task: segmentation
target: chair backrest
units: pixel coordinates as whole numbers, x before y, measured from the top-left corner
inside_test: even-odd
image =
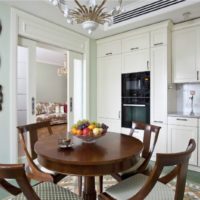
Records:
[[[26,176],[24,169],[24,165],[20,164],[0,164],[0,187],[4,188],[6,191],[14,195],[18,195],[19,193],[23,192],[23,193],[27,199],[32,200],[40,200],[40,199],[31,186]],[[4,179],[15,179],[17,182],[20,188],[17,187],[11,184],[6,180]]]
[[[156,126],[148,124],[147,124],[140,122],[132,122],[132,128],[129,135],[134,136],[134,133],[135,129],[144,130],[143,141],[144,149],[143,147],[142,156],[144,158],[150,160],[151,157],[155,148],[161,127]],[[151,145],[152,142],[152,147]]]
[[[196,143],[194,139],[190,139],[187,149],[183,152],[166,154],[157,154],[156,162],[154,167],[149,177],[144,185],[138,193],[131,198],[133,200],[139,200],[143,199],[148,195],[155,185],[157,181],[159,181],[165,184],[169,182],[176,177],[177,177],[176,187],[174,200],[183,200],[185,187],[187,173],[189,160],[193,151],[194,151],[196,147]],[[174,168],[166,175],[162,177],[160,177],[162,171],[165,166],[174,166]]]
[[[50,121],[45,121],[43,122],[42,122],[30,124],[19,126],[17,128],[19,133],[20,139],[21,144],[24,151],[25,151],[26,157],[28,153],[29,155],[28,156],[32,158],[32,160],[36,159],[37,157],[37,155],[34,150],[34,146],[35,144],[38,140],[38,133],[40,130],[45,128],[47,133],[50,135],[53,133],[50,126]],[[25,134],[27,139],[28,138],[29,138],[30,148],[30,152],[29,154],[29,150],[28,150],[25,138]],[[29,133],[29,137],[27,137],[28,135]],[[31,153],[31,156],[30,154]]]

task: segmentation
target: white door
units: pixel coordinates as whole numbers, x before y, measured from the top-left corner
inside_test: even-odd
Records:
[[[84,115],[84,100],[83,96],[84,92],[84,76],[83,59],[83,55],[78,53],[72,52],[70,50],[68,60],[69,58],[68,75],[68,93],[67,97],[68,101],[68,130],[70,130],[71,126],[79,120],[82,120]]]
[[[150,70],[149,66],[150,54],[149,49],[145,49],[141,50],[137,50],[130,53],[127,53],[123,55],[122,60],[123,60],[122,67],[122,73],[128,73],[139,72],[148,71]]]
[[[121,55],[113,55],[115,56],[111,56],[98,59],[97,68],[97,93],[98,121],[101,122],[106,123],[109,127],[109,131],[120,132],[121,132],[121,115],[120,117],[121,111]]]
[[[167,48],[166,46],[162,46],[160,47],[152,48],[151,53],[151,123],[158,123],[163,124],[167,123],[167,73]]]
[[[170,125],[168,127],[168,134],[169,152],[176,153],[176,152],[185,151],[189,142],[190,138],[193,138],[196,142],[198,138],[197,133],[197,127],[182,126]],[[197,148],[196,148],[191,157],[189,163],[193,165],[197,165]]]
[[[197,51],[196,53],[197,43],[197,32],[195,28],[188,28],[183,30],[175,31],[173,35],[173,46],[172,51],[173,65],[174,81],[175,83],[188,82],[192,82],[197,81],[197,70],[196,72],[197,66],[196,59]]]
[[[23,102],[25,103],[26,102],[27,107],[27,116],[26,123],[31,123],[35,122],[36,116],[35,110],[36,98],[36,44],[38,44],[34,41],[22,38],[20,38],[19,41],[19,45],[22,46],[21,49],[21,53],[24,52],[24,55],[18,55],[18,67],[21,65],[19,65],[22,60],[22,58],[19,58],[24,56],[23,60],[24,64],[26,64],[27,65],[25,74],[24,74],[26,81],[26,89],[27,93],[26,96],[26,101],[25,100],[25,99],[19,99],[18,103]],[[18,54],[20,54],[19,51]]]

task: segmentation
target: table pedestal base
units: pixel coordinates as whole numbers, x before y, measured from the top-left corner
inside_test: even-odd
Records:
[[[89,176],[85,176],[84,179],[84,184],[83,199],[86,200],[96,200],[96,196],[95,185],[95,177]]]

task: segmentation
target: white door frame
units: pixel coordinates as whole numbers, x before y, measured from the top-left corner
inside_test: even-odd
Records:
[[[39,18],[18,10],[14,8],[11,8],[11,20],[10,53],[10,60],[11,58],[10,67],[10,98],[11,96],[10,109],[10,162],[15,164],[18,160],[17,149],[17,132],[16,128],[17,124],[16,101],[16,84],[17,62],[17,55],[18,37],[19,35],[26,38],[51,45],[56,46],[63,49],[67,49],[81,53],[83,53],[84,73],[84,81],[85,79],[84,88],[84,103],[85,101],[84,110],[84,116],[89,119],[89,71],[90,59],[89,55],[90,49],[89,50],[90,43],[90,39],[86,37],[62,27],[46,21]]]

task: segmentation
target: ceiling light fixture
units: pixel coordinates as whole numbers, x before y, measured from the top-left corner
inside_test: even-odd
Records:
[[[57,75],[60,76],[66,76],[68,69],[68,54],[64,54],[64,66],[58,68],[57,71]]]
[[[114,8],[109,11],[107,11],[105,5],[107,1],[108,0],[104,0],[99,4],[97,4],[96,0],[87,0],[85,4],[81,4],[78,0],[74,0],[75,4],[76,5],[72,5],[69,0],[49,0],[54,6],[58,6],[59,10],[63,13],[64,17],[66,17],[67,21],[67,23],[72,24],[76,23],[77,24],[81,24],[83,29],[87,31],[90,35],[94,30],[96,30],[100,23],[102,25],[108,23],[106,24],[111,25],[113,21],[113,16],[119,15],[123,12],[122,1],[123,0],[118,0],[117,4]]]

